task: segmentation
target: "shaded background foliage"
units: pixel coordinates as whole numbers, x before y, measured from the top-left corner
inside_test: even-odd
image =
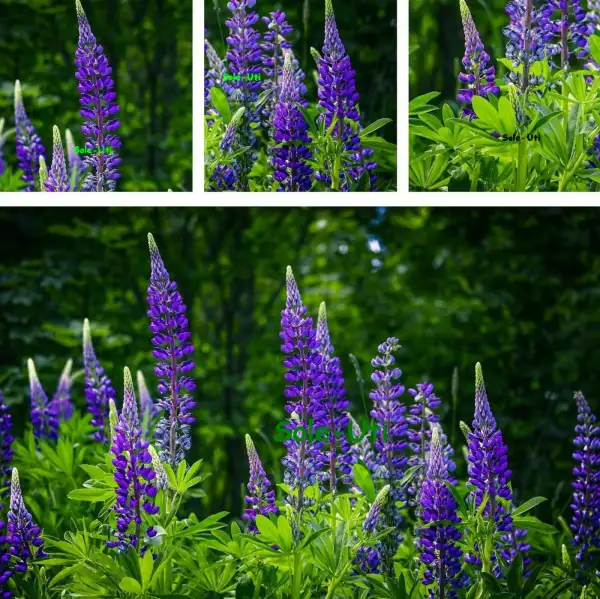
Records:
[[[570,468],[575,410],[572,391],[582,389],[596,413],[600,412],[600,257],[593,239],[600,235],[600,212],[596,209],[257,209],[67,209],[0,210],[0,383],[11,406],[18,435],[28,421],[27,357],[34,358],[47,393],[52,395],[65,360],[74,357],[76,370],[81,368],[81,322],[86,315],[91,321],[96,350],[121,396],[123,365],[144,370],[151,388],[155,388],[145,302],[149,271],[146,232],[153,231],[166,265],[187,303],[196,351],[197,408],[191,459],[203,457],[214,476],[208,479],[202,511],[224,509],[239,515],[247,470],[243,434],[250,431],[269,472],[280,474],[278,462],[282,449],[271,440],[275,424],[284,417],[283,370],[279,336],[286,264],[293,267],[305,302],[315,317],[320,300],[326,300],[332,338],[344,370],[353,413],[360,418],[364,407],[348,353],[357,355],[369,391],[371,387],[369,362],[380,342],[390,335],[398,336],[403,347],[398,356],[405,386],[413,387],[425,377],[435,384],[444,406],[443,424],[459,454],[463,438],[452,420],[472,421],[475,362],[481,360],[492,407],[506,439],[518,497],[542,495],[552,499],[545,508],[553,517],[568,509]],[[455,415],[452,408],[451,382],[454,366],[458,368],[459,384]],[[74,400],[84,408],[81,378],[74,384]],[[464,476],[465,464],[459,457],[459,473]]]
[[[450,100],[455,110],[459,104],[454,100],[459,86],[457,79],[465,49],[464,38],[459,5],[459,0],[411,0],[409,5],[410,75],[410,99],[434,90],[441,92],[441,96],[431,102],[440,105]],[[501,30],[510,23],[505,10],[508,0],[467,0],[482,41],[496,68],[496,78],[502,78],[506,71],[505,67],[495,61],[505,56],[506,39]]]
[[[370,123],[380,118],[390,118],[394,120],[384,130],[383,137],[396,144],[397,100],[397,8],[395,0],[333,0],[333,7],[340,36],[356,73],[356,87],[360,97],[361,124]],[[324,39],[324,12],[325,0],[284,0],[280,3],[269,0],[258,0],[254,9],[261,18],[278,9],[286,13],[288,23],[295,29],[289,37],[294,53],[306,75],[305,84],[309,87],[305,98],[313,103],[317,97],[317,87],[313,74],[317,69],[309,50],[312,46],[321,53]],[[205,35],[221,58],[225,60],[227,29],[223,22],[232,14],[226,7],[228,0],[205,0]],[[267,27],[260,20],[255,27],[261,32],[261,39]]]
[[[92,31],[104,49],[112,69],[120,108],[121,178],[117,186],[118,191],[192,190],[192,0],[82,0]],[[75,77],[74,55],[79,37],[74,0],[0,0],[0,118],[6,118],[6,128],[14,127],[14,80],[21,80],[26,110],[51,156],[53,124],[58,125],[64,140],[64,129],[71,129],[76,144],[82,146],[85,139],[80,130],[82,119],[79,114],[79,94]],[[14,134],[6,143],[4,151],[10,167],[16,168]]]

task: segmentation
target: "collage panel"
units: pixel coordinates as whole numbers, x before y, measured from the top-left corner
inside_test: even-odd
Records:
[[[24,1],[0,0],[0,192],[101,192],[192,191],[192,132],[193,128],[192,83],[192,0],[30,0]]]
[[[204,191],[273,192],[319,192],[396,191],[397,184],[397,0],[229,0],[204,0]]]
[[[598,90],[600,86],[600,4],[589,0],[410,0],[410,21],[409,190],[414,191],[486,192],[595,192],[600,190],[600,126]]]

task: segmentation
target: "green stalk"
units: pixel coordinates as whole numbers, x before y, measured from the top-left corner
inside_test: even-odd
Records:
[[[296,551],[294,558],[293,581],[292,599],[300,599],[301,595],[301,571],[302,567],[301,560],[301,556],[299,551]]]
[[[588,157],[586,153],[582,153],[576,161],[573,167],[565,172],[563,177],[558,187],[558,191],[564,191],[567,185],[570,181],[574,174],[578,169],[583,161]]]
[[[526,191],[527,173],[528,164],[527,141],[525,137],[519,141],[517,167],[517,191]]]
[[[333,599],[335,590],[339,585],[343,579],[353,562],[349,561],[344,567],[339,575],[334,579],[330,582],[327,595],[326,595],[325,599]]]

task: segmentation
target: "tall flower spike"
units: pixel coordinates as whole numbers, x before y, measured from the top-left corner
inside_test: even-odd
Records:
[[[75,149],[74,139],[70,130],[66,128],[65,133],[68,162],[68,175],[71,191],[79,190],[80,185],[84,169],[82,161]]]
[[[71,373],[73,361],[70,358],[66,363],[59,380],[56,392],[52,400],[53,408],[57,415],[59,421],[67,421],[73,416],[73,406],[71,402],[70,391],[72,383]]]
[[[239,80],[230,81],[227,90],[236,107],[242,106],[246,107],[246,118],[240,132],[242,146],[255,146],[256,137],[249,124],[259,121],[258,114],[252,108],[258,97],[258,91],[261,86],[261,74],[262,70],[259,64],[261,56],[261,50],[259,44],[260,34],[254,27],[258,20],[258,15],[252,9],[256,4],[256,0],[230,0],[226,6],[233,14],[226,22],[230,32],[227,38],[228,48],[226,55],[229,70],[232,75],[239,75]],[[248,191],[248,175],[252,166],[252,161],[256,159],[256,154],[246,152],[240,158],[239,183],[242,191]]]
[[[284,394],[288,401],[285,407],[286,412],[291,415],[288,426],[291,430],[297,426],[307,426],[310,418],[314,416],[322,394],[320,387],[321,377],[321,358],[318,351],[319,347],[312,318],[307,316],[307,309],[302,301],[291,267],[288,265],[286,273],[286,304],[281,313],[281,350],[285,356],[283,363],[286,369],[285,378],[287,385]],[[288,454],[281,460],[285,468],[284,481],[293,490],[298,490],[297,502],[291,496],[287,498],[289,503],[294,503],[298,512],[305,503],[304,494],[306,487],[315,484],[319,458],[318,454],[319,444],[305,439],[298,441],[292,439],[284,443]]]
[[[368,395],[374,401],[374,407],[370,414],[377,423],[379,428],[377,432],[375,444],[376,455],[375,462],[375,476],[390,486],[390,499],[384,511],[385,526],[397,528],[402,520],[397,503],[405,501],[404,492],[397,486],[408,460],[404,453],[407,447],[406,437],[408,425],[404,414],[407,408],[398,400],[404,392],[404,386],[398,382],[403,372],[398,368],[394,367],[395,361],[393,354],[399,347],[398,339],[393,337],[388,339],[378,347],[379,355],[372,360],[371,364],[375,369],[371,377],[377,388]],[[384,572],[391,575],[394,571],[393,559],[401,540],[401,533],[393,532],[382,539],[381,559]]]
[[[156,410],[154,403],[147,387],[143,373],[139,369],[136,374],[138,391],[140,399],[140,409],[142,417],[142,426],[144,433],[144,437],[147,438],[147,435],[152,426],[152,420]]]
[[[389,485],[385,485],[379,492],[376,497],[363,523],[363,532],[374,532],[377,526],[382,508],[386,503],[390,487]]]
[[[0,118],[0,176],[2,176],[6,169],[6,163],[3,156],[3,147],[6,140],[6,136],[4,130],[5,120]]]
[[[503,29],[504,34],[508,39],[506,50],[506,57],[511,60],[514,68],[522,66],[522,74],[511,70],[506,77],[506,82],[512,82],[524,93],[527,88],[542,84],[544,80],[542,75],[535,76],[531,72],[531,68],[537,61],[543,61],[546,55],[546,45],[552,39],[552,34],[545,30],[540,24],[544,14],[533,6],[533,0],[511,0],[506,7],[506,11],[510,18],[510,24]]]
[[[48,172],[45,160],[43,156],[39,156],[39,183],[41,193],[46,191],[45,183],[48,177]]]
[[[456,546],[461,537],[456,525],[460,520],[457,514],[457,503],[445,483],[449,477],[444,461],[441,443],[438,429],[433,429],[427,474],[419,501],[421,506],[421,516],[426,526],[418,528],[419,544],[421,551],[421,560],[426,567],[422,583],[430,588],[430,597],[445,597],[452,599],[457,597],[456,589],[465,585],[465,578],[460,576],[462,551]]]
[[[32,559],[43,559],[49,557],[44,551],[44,540],[41,535],[41,530],[39,526],[33,523],[31,515],[28,511],[23,500],[17,468],[12,469],[10,505],[8,516],[7,538],[10,545],[10,554],[16,562],[12,564],[12,570],[21,573],[26,572]]]
[[[469,483],[472,487],[471,497],[478,509],[487,493],[488,497],[483,513],[493,524],[494,530],[512,533],[512,519],[505,511],[499,499],[512,501],[512,493],[509,483],[511,472],[508,467],[507,448],[502,439],[502,432],[498,428],[488,400],[480,363],[477,363],[475,369],[476,376],[475,383],[475,411],[471,431],[468,435],[468,465]],[[466,554],[464,559],[469,563],[480,566],[481,562],[477,555]]]
[[[123,406],[119,420],[115,428],[115,434],[111,450],[115,457],[113,464],[115,468],[114,477],[117,484],[116,495],[116,502],[113,509],[116,514],[116,530],[113,531],[114,541],[106,541],[109,548],[117,548],[119,552],[126,551],[130,545],[137,549],[141,543],[142,508],[145,513],[151,516],[158,513],[159,508],[152,503],[157,493],[155,484],[156,474],[152,466],[152,457],[148,450],[149,442],[143,441],[133,383],[129,369],[124,367],[124,395]],[[144,531],[149,538],[156,536],[156,530],[151,526]],[[148,546],[143,546],[141,553],[143,555]]]
[[[471,107],[473,95],[485,97],[491,94],[496,95],[500,94],[500,89],[495,83],[495,68],[493,64],[488,67],[491,58],[486,52],[472,16],[465,0],[460,0],[460,9],[465,39],[465,54],[462,60],[462,64],[466,72],[459,73],[459,81],[466,85],[466,89],[461,89],[457,96],[457,100],[465,105],[462,116],[471,119],[476,117]]]
[[[156,451],[152,445],[149,445],[148,450],[151,456],[152,460],[152,465],[154,470],[156,474],[156,485],[157,489],[168,489],[169,487],[168,478],[166,472],[162,463]]]
[[[313,156],[307,145],[311,142],[308,133],[308,126],[301,111],[296,104],[299,99],[299,93],[292,66],[291,55],[286,53],[280,97],[276,105],[273,120],[274,131],[273,138],[276,143],[283,145],[274,149],[274,156],[272,163],[274,170],[274,177],[280,184],[278,191],[309,191],[312,184],[311,180],[312,168],[306,163]]]
[[[75,64],[77,68],[75,75],[79,82],[78,89],[80,93],[81,115],[85,120],[81,129],[87,140],[85,147],[94,152],[83,159],[84,167],[90,167],[91,171],[87,175],[82,191],[114,191],[119,174],[117,168],[121,161],[116,152],[120,146],[120,139],[113,133],[121,126],[115,115],[119,112],[113,80],[111,76],[112,70],[104,53],[103,47],[96,42],[80,0],[75,0],[79,30],[78,47],[75,54]]]
[[[109,418],[108,416],[109,424],[109,445],[113,446],[112,445],[115,435],[115,428],[118,422],[119,418],[118,410],[117,410],[115,402],[111,397],[109,400]]]
[[[147,300],[149,307],[147,314],[150,320],[150,329],[152,333],[153,356],[157,361],[154,371],[159,380],[157,389],[161,397],[157,402],[157,408],[165,412],[159,420],[155,430],[155,438],[161,460],[175,469],[184,458],[191,445],[190,426],[196,420],[191,414],[195,404],[191,395],[195,388],[195,383],[188,373],[195,369],[195,363],[188,358],[195,350],[190,340],[191,334],[188,330],[188,320],[185,315],[186,307],[174,281],[170,279],[152,234],[148,233],[148,238],[151,266],[150,282],[148,287]]]
[[[63,147],[59,129],[56,125],[53,128],[53,154],[52,163],[48,178],[45,183],[46,191],[53,192],[69,191],[70,190],[66,167]]]
[[[323,390],[323,396],[320,406],[315,406],[314,421],[316,426],[323,425],[327,428],[328,432],[327,450],[322,453],[321,467],[329,471],[329,488],[332,493],[336,491],[338,471],[345,481],[350,481],[352,459],[350,443],[345,434],[349,423],[349,418],[346,410],[349,406],[344,383],[343,374],[338,357],[334,356],[334,349],[331,343],[327,320],[326,305],[322,302],[319,309],[316,333],[316,338],[319,344],[322,371],[324,375],[322,384]],[[337,446],[338,438],[340,442],[339,451]]]
[[[247,486],[248,494],[245,498],[245,502],[248,506],[242,517],[248,521],[248,533],[257,534],[257,529],[255,524],[256,516],[260,514],[268,517],[268,513],[278,513],[278,508],[275,504],[275,493],[271,488],[271,484],[267,477],[253,442],[250,436],[247,433],[245,437],[248,456],[250,472],[249,482]]]
[[[10,486],[11,464],[13,457],[13,452],[12,445],[14,438],[12,435],[12,418],[2,393],[0,390],[0,486]],[[4,531],[4,523],[0,527],[0,531]],[[0,511],[2,508],[2,504],[0,501]]]
[[[585,398],[581,392],[576,392],[574,396],[578,412],[574,443],[575,449],[573,456],[574,463],[573,472],[573,497],[571,506],[573,513],[571,528],[573,532],[573,543],[577,548],[576,558],[583,568],[587,570],[594,564],[593,550],[600,548],[600,427]]]
[[[91,424],[95,428],[94,439],[100,442],[107,443],[105,430],[109,407],[109,400],[117,396],[111,383],[95,353],[92,342],[89,321],[85,318],[83,329],[83,351],[84,373],[84,392],[88,405],[88,410],[92,416]]]
[[[226,88],[222,80],[225,72],[225,66],[210,43],[205,38],[204,43],[205,57],[204,88],[205,114],[218,114],[215,108],[211,106],[210,89],[216,86]]]
[[[58,439],[58,426],[59,424],[55,407],[50,403],[37,375],[36,369],[33,361],[30,358],[27,363],[30,384],[31,412],[30,412],[34,435],[38,439]]]
[[[15,81],[15,116],[16,138],[16,150],[18,162],[18,167],[24,172],[21,178],[26,184],[24,191],[29,192],[35,191],[35,184],[38,177],[39,169],[40,157],[45,157],[45,149],[40,138],[26,113],[23,102],[20,81]]]

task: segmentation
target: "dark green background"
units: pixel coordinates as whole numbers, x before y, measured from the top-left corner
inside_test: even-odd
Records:
[[[356,73],[356,85],[360,98],[361,123],[367,124],[381,118],[390,118],[394,121],[378,132],[389,141],[396,143],[397,103],[397,12],[396,0],[333,0],[333,7],[340,36]],[[286,0],[282,2],[274,2],[270,0],[258,0],[254,9],[261,18],[276,10],[281,10],[286,13],[288,23],[295,29],[288,38],[292,43],[292,50],[306,74],[305,82],[308,87],[307,100],[314,103],[317,98],[316,84],[313,76],[316,66],[309,50],[312,46],[321,53],[324,40],[324,0]],[[229,31],[225,24],[231,13],[226,7],[228,0],[205,0],[205,20],[206,36],[221,58],[225,57],[225,40]],[[260,19],[256,26],[263,36],[266,26]],[[219,21],[222,29],[223,40],[219,30]],[[303,8],[308,5],[308,14]],[[216,16],[220,11],[220,19]]]
[[[411,53],[410,58],[410,99],[431,91],[440,91],[441,95],[434,103],[453,101],[456,109],[455,95],[458,88],[458,74],[462,67],[461,61],[465,52],[464,36],[460,12],[459,0],[410,0],[409,24]],[[491,58],[491,62],[496,68],[496,77],[504,76],[505,69],[495,61],[505,56],[506,38],[501,31],[509,24],[509,18],[505,11],[507,0],[466,0],[485,48]]]
[[[452,426],[451,376],[455,365],[460,373],[456,420],[472,421],[475,362],[481,361],[492,407],[509,448],[509,460],[519,498],[541,495],[549,498],[545,511],[567,511],[575,408],[571,393],[580,388],[598,414],[600,410],[600,256],[593,240],[600,237],[599,209],[246,209],[3,209],[0,216],[0,384],[9,400],[19,434],[28,420],[27,357],[34,358],[47,393],[52,395],[65,360],[71,356],[81,369],[81,321],[90,317],[97,352],[121,396],[123,366],[143,369],[151,387],[155,386],[145,302],[149,271],[146,234],[153,231],[167,267],[187,303],[196,351],[197,408],[192,458],[203,457],[214,474],[207,482],[207,509],[241,512],[241,485],[248,480],[243,434],[251,432],[268,473],[280,475],[278,460],[282,448],[271,441],[274,425],[284,417],[284,382],[279,333],[286,265],[292,265],[304,300],[314,317],[321,300],[327,301],[331,338],[344,368],[352,410],[360,419],[363,406],[348,353],[357,355],[369,390],[371,363],[378,344],[389,336],[398,336],[403,347],[397,357],[408,388],[428,377],[443,400],[443,424],[461,456],[462,433]],[[76,403],[84,408],[80,378],[73,389]],[[463,477],[466,467],[461,459],[458,470]]]
[[[175,191],[192,189],[192,0],[82,0],[92,31],[104,49],[115,79],[121,126],[117,133],[122,141],[119,191]],[[53,124],[58,126],[64,141],[64,129],[71,129],[77,145],[83,145],[84,138],[80,131],[79,96],[73,61],[78,39],[78,29],[74,0],[0,0],[0,118],[6,118],[6,128],[14,127],[14,80],[19,79],[22,84],[25,108],[46,146],[48,167],[51,154]],[[6,143],[4,151],[10,167],[16,168],[14,134]]]

